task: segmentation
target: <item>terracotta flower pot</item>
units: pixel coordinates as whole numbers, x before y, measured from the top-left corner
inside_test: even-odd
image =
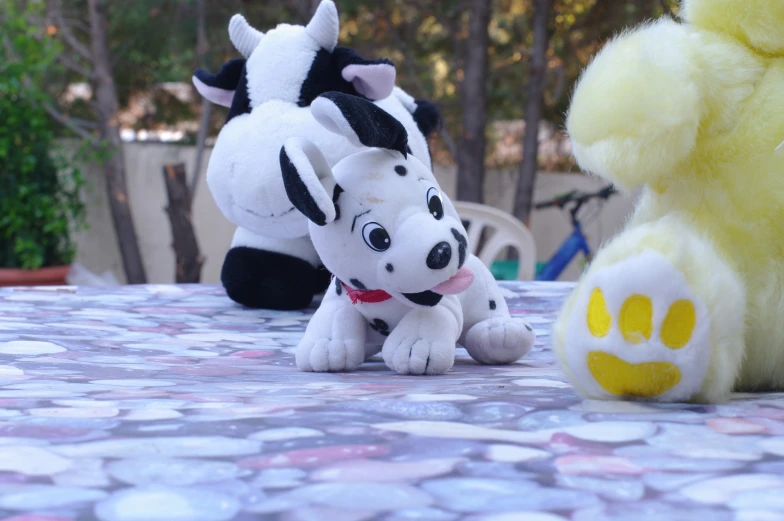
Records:
[[[42,286],[67,285],[66,279],[71,267],[70,265],[62,266],[47,267],[31,270],[0,268],[0,287],[17,286]]]

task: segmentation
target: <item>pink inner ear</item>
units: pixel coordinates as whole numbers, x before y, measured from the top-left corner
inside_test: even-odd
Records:
[[[234,91],[227,90],[209,86],[204,83],[195,76],[193,76],[192,80],[198,92],[206,99],[215,104],[226,107],[231,107],[234,95]]]
[[[396,70],[394,66],[387,64],[370,64],[366,65],[358,64],[353,64],[345,67],[342,72],[342,75],[345,80],[351,82],[356,90],[361,94],[372,100],[380,100],[389,96],[392,92],[394,88],[396,76]]]

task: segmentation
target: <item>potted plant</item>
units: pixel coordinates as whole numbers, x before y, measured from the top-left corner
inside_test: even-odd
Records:
[[[84,224],[84,206],[78,195],[84,181],[79,170],[68,165],[64,155],[57,155],[54,128],[44,107],[50,102],[38,79],[53,60],[55,50],[48,43],[45,35],[36,34],[23,16],[0,18],[0,37],[6,38],[5,45],[0,45],[0,286],[64,284],[75,253],[72,231]]]

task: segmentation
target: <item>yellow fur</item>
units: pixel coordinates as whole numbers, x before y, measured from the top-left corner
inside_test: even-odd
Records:
[[[685,0],[682,7],[683,21],[662,20],[621,35],[604,47],[582,76],[574,94],[567,121],[576,159],[585,170],[605,178],[622,188],[646,187],[627,229],[600,252],[586,276],[648,248],[661,252],[685,276],[688,286],[709,309],[712,351],[707,376],[694,400],[716,402],[727,398],[731,390],[784,389],[784,156],[773,152],[784,138],[784,0]],[[577,294],[587,290],[580,285],[564,308],[555,329],[555,347],[562,365],[578,389],[588,394],[565,360],[564,328]]]

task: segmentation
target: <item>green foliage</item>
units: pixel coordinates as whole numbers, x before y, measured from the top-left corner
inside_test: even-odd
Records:
[[[27,20],[36,14],[36,3],[24,10],[14,10],[13,5],[5,5],[0,16],[0,38],[7,39],[0,47],[0,64],[4,64],[0,73],[0,266],[27,269],[67,264],[72,261],[75,251],[71,237],[72,225],[82,226],[84,207],[79,198],[79,191],[84,183],[81,173],[68,165],[66,158],[56,156],[53,125],[42,106],[50,100],[39,86],[44,74],[53,63],[58,49],[54,41],[38,31]]]
[[[441,107],[448,133],[456,140],[461,134],[461,88],[468,37],[469,0],[337,0],[341,21],[340,44],[350,46],[368,58],[388,57],[397,65],[398,84],[414,96],[432,99]],[[137,129],[161,127],[199,119],[199,103],[184,103],[157,86],[166,82],[188,82],[199,61],[196,47],[198,0],[105,1],[113,63],[114,80],[122,107],[129,107],[138,95],[145,95],[145,114],[136,121]],[[561,126],[574,83],[591,58],[610,37],[627,27],[677,11],[678,0],[552,0],[553,8],[544,99],[544,118]],[[489,30],[488,121],[522,119],[526,98],[532,37],[533,0],[492,0],[493,11]],[[225,61],[239,56],[229,41],[227,29],[230,17],[240,11],[255,28],[265,31],[280,23],[307,23],[316,0],[282,0],[271,2],[256,0],[204,0],[206,15],[206,37],[209,44],[205,56],[206,68],[216,72]],[[86,0],[61,0],[65,11],[88,27]],[[93,109],[79,100],[67,109],[70,115],[92,120]],[[63,87],[69,82],[86,80],[72,71],[49,82]],[[214,110],[211,132],[215,136],[224,122],[225,109]],[[89,43],[88,30],[73,31],[84,45]],[[8,3],[27,0],[4,0]],[[188,130],[193,138],[196,130]]]

